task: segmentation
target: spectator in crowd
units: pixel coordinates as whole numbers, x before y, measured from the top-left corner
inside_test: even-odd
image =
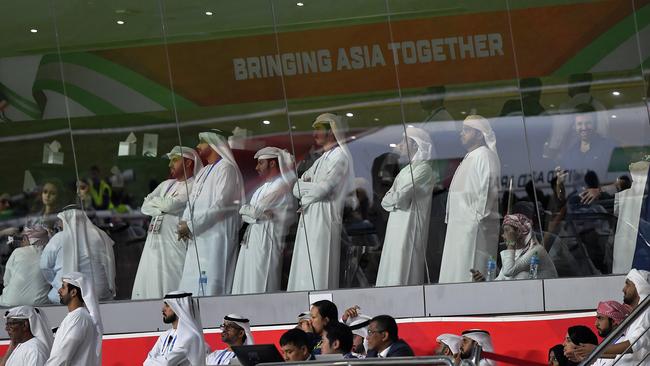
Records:
[[[497,153],[496,138],[488,120],[478,115],[471,115],[464,120],[462,131],[460,135],[462,144],[468,152],[455,173],[450,186],[447,203],[447,228],[440,273],[439,283],[472,281],[471,268],[483,268],[490,256],[495,257],[497,252],[499,223],[498,199],[500,183],[500,161]]]
[[[312,290],[319,290],[338,287],[340,262],[340,246],[344,204],[346,199],[354,190],[354,173],[352,157],[346,145],[344,120],[340,117],[330,113],[325,113],[318,116],[313,124],[315,142],[325,151],[301,177],[293,187],[294,196],[300,201],[300,215],[287,287],[287,291]]]
[[[407,127],[403,141],[396,147],[402,157],[409,162],[399,173],[395,179],[391,188],[382,199],[382,207],[390,213],[375,286],[415,285],[424,283],[426,245],[427,243],[429,218],[433,186],[436,180],[430,165],[432,146],[430,137],[424,130],[414,127]]]
[[[505,216],[502,226],[502,236],[506,245],[506,249],[500,252],[502,263],[502,268],[495,280],[526,279],[530,278],[530,265],[531,259],[535,256],[539,259],[537,278],[557,278],[557,272],[554,264],[543,245],[539,244],[532,229],[532,221],[522,214],[513,214]],[[485,279],[482,273],[475,269],[472,273],[474,281],[484,281]]]
[[[350,329],[346,324],[339,322],[334,322],[327,325],[324,329],[322,335],[322,341],[321,346],[322,354],[342,354],[345,359],[356,358],[356,357],[352,355],[353,337],[352,331]]]
[[[207,349],[200,320],[196,315],[200,311],[192,298],[191,294],[180,291],[174,291],[164,295],[162,311],[163,320],[164,324],[171,324],[172,328],[161,334],[142,365],[145,366],[168,365],[173,366],[205,365],[205,360]]]
[[[39,224],[44,225],[53,231],[56,229],[57,220],[56,215],[62,208],[67,203],[68,197],[67,193],[62,183],[56,179],[47,179],[43,184],[39,195],[32,209],[32,213],[27,221],[27,226],[33,226]]]
[[[178,227],[179,239],[189,241],[181,281],[179,287],[200,296],[210,296],[230,293],[239,249],[238,241],[241,224],[239,209],[245,200],[243,177],[225,137],[215,132],[201,132],[199,136],[198,152],[200,157],[209,163],[198,172],[189,197],[189,203],[185,209]],[[203,276],[207,283],[199,279]]]
[[[443,84],[438,86],[433,86],[426,88],[425,92],[420,102],[421,108],[428,114],[424,122],[433,122],[452,121],[454,120],[444,105],[444,100],[446,92],[446,88]],[[430,130],[434,130],[433,125],[431,129],[426,126],[425,129]]]
[[[564,354],[564,348],[562,344],[558,344],[549,349],[548,358],[548,362],[549,366],[572,366],[576,364],[568,360]]]
[[[540,78],[525,78],[520,80],[520,86],[521,98],[511,99],[505,102],[500,112],[500,116],[517,116],[522,115],[522,105],[523,107],[523,116],[537,116],[545,113],[545,109],[540,102],[542,89],[542,83]]]
[[[90,176],[86,182],[87,183],[93,206],[97,210],[106,210],[112,208],[112,189],[110,185],[102,175],[100,168],[96,165],[90,166]]]
[[[11,206],[11,197],[8,193],[4,193],[0,195],[0,220],[6,220],[11,218],[14,214],[13,210]]]
[[[49,303],[48,294],[50,289],[50,285],[43,276],[39,266],[43,249],[49,240],[49,231],[43,226],[39,225],[34,227],[24,227],[21,245],[12,252],[7,263],[3,278],[4,288],[0,297],[0,306],[15,306],[28,304],[37,305]]]
[[[470,359],[472,355],[472,352],[476,345],[479,345],[484,352],[494,352],[491,336],[487,331],[479,329],[470,329],[462,332],[461,355],[461,359]],[[482,356],[478,366],[495,366],[496,362]]]
[[[460,352],[463,339],[462,337],[454,334],[440,334],[436,339],[437,344],[433,354],[440,355],[452,357],[456,358]]]
[[[604,302],[600,302],[597,307],[595,325],[598,335],[603,338],[607,337],[611,332],[615,330],[618,326],[631,312],[631,308],[627,305],[614,301],[608,301]],[[600,366],[608,366],[613,365],[615,360],[612,358],[600,358],[591,365]],[[614,341],[615,344],[624,340],[624,334]]]
[[[335,304],[328,300],[320,300],[312,304],[310,311],[311,323],[314,335],[322,338],[323,331],[326,326],[333,323],[338,322],[338,310]],[[320,354],[320,350],[322,341],[320,340],[312,350],[313,354]]]
[[[300,329],[308,333],[313,332],[313,328],[311,324],[311,317],[310,312],[302,312],[298,315],[297,319],[297,323],[296,328]]]
[[[368,326],[372,317],[361,313],[361,308],[357,305],[345,310],[340,320],[350,327],[353,335],[353,341],[352,354],[357,358],[365,358],[367,351]]]
[[[209,354],[206,358],[206,365],[228,365],[236,356],[232,349],[233,346],[250,345],[254,344],[254,340],[250,328],[250,320],[236,314],[230,314],[224,317],[224,322],[220,325],[221,333],[221,339],[227,346],[227,348],[221,350],[217,350]]]
[[[368,326],[368,347],[367,358],[377,358],[398,357],[415,356],[410,346],[398,337],[398,327],[394,318],[388,315],[380,315],[373,317]]]
[[[265,181],[253,194],[250,203],[242,205],[239,212],[244,222],[248,223],[241,245],[235,271],[232,294],[257,293],[279,291],[281,283],[282,258],[285,236],[289,226],[293,223],[295,214],[294,196],[290,193],[296,178],[294,170],[294,158],[287,150],[271,147],[265,147],[254,154],[257,160],[256,171]]]
[[[587,344],[595,347],[598,343],[597,337],[592,330],[585,326],[581,325],[577,325],[568,328],[567,334],[563,343],[564,350],[564,354],[568,359],[569,361],[577,363],[581,361],[584,357],[578,350],[577,347]]]
[[[617,365],[637,365],[642,363],[647,358],[650,351],[650,347],[646,346],[650,343],[650,332],[646,331],[650,328],[650,310],[645,310],[625,329],[624,340],[619,340],[618,343],[607,346],[603,352],[605,356],[612,356],[623,355],[617,363]],[[631,269],[627,275],[623,289],[624,299],[624,304],[628,305],[633,309],[637,307],[646,297],[650,295],[650,272],[645,270]],[[590,344],[574,347],[573,351],[578,357],[583,358],[590,354],[598,343],[590,343]]]
[[[287,331],[282,335],[279,341],[285,361],[289,362],[294,361],[306,361],[315,359],[311,353],[309,347],[309,339],[306,333],[300,329],[293,328]]]
[[[98,302],[92,280],[79,272],[73,272],[62,276],[62,283],[59,293],[61,304],[67,305],[68,313],[58,328],[49,358],[45,366],[75,365],[94,366],[101,365],[103,326]]]
[[[169,165],[171,178],[163,182],[152,192],[146,196],[141,209],[142,213],[151,217],[148,233],[135,278],[132,293],[132,299],[157,299],[178,288],[181,278],[186,255],[186,244],[179,240],[176,231],[183,212],[188,202],[188,194],[191,190],[195,180],[194,176],[203,166],[200,158],[194,149],[188,147],[176,146],[166,155],[170,160]]]
[[[45,278],[53,287],[49,294],[50,300],[56,304],[58,298],[56,290],[60,288],[62,283],[61,277],[63,273],[80,272],[94,284],[95,295],[101,300],[111,300],[115,294],[115,262],[113,248],[114,242],[105,232],[94,225],[88,218],[85,213],[73,205],[65,208],[58,216],[62,220],[63,230],[52,237],[43,251],[40,261],[40,268]]]
[[[6,322],[6,330],[10,340],[9,347],[7,351],[0,361],[0,364],[4,366],[44,366],[50,354],[54,338],[46,317],[39,309],[28,306],[19,306],[13,308],[6,312],[5,316]]]

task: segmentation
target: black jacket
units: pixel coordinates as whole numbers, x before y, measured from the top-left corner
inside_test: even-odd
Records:
[[[403,357],[414,356],[413,352],[409,345],[403,340],[399,339],[391,345],[388,354],[387,352],[387,357]],[[379,353],[374,350],[368,350],[366,358],[377,358]]]

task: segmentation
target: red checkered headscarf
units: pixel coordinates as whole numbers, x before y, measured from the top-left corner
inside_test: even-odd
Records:
[[[627,305],[620,303],[616,301],[605,301],[599,303],[596,311],[598,315],[601,315],[612,319],[614,324],[619,324],[630,314],[632,309]]]
[[[527,217],[521,214],[517,213],[518,214],[514,214],[506,215],[503,220],[503,225],[511,226],[516,229],[520,238],[526,238],[532,229],[532,221]]]

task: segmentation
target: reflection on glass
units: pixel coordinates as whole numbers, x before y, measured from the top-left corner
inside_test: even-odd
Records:
[[[355,200],[350,194],[354,188],[354,171],[352,158],[346,144],[346,127],[341,117],[330,113],[326,113],[317,117],[313,124],[315,143],[323,150],[322,154],[295,184],[293,192],[300,202],[301,217],[299,222],[289,276],[287,291],[327,289],[339,287],[340,247],[343,210],[347,199]]]
[[[239,212],[244,222],[248,224],[242,239],[233,282],[232,293],[237,294],[279,291],[281,287],[282,269],[282,255],[285,247],[284,239],[289,227],[295,220],[295,199],[292,194],[292,189],[296,179],[294,158],[288,151],[274,147],[266,147],[259,150],[254,156],[257,160],[256,171],[263,180],[263,184],[255,190],[249,203],[242,206]]]
[[[468,152],[455,173],[449,189],[447,212],[447,229],[439,282],[444,283],[471,281],[471,270],[484,268],[489,259],[496,258],[499,228],[498,198],[500,186],[501,165],[496,146],[496,138],[488,120],[478,115],[470,115],[464,121],[460,137],[463,145]]]
[[[145,198],[141,208],[142,213],[151,217],[146,240],[139,264],[133,287],[131,299],[153,299],[162,298],[167,292],[178,290],[185,261],[187,248],[186,243],[178,238],[178,226],[188,201],[189,192],[191,192],[196,176],[203,167],[201,159],[196,151],[192,148],[181,146],[176,146],[165,156],[170,160],[169,165],[171,178],[162,182]]]
[[[203,296],[219,295],[230,293],[239,249],[238,238],[241,220],[239,213],[240,206],[245,203],[244,180],[225,137],[215,132],[203,132],[199,134],[198,154],[208,163],[198,172],[189,197],[189,202],[183,213],[182,220],[178,227],[178,238],[189,243],[180,285],[180,289]]]
[[[381,202],[382,207],[390,213],[376,281],[376,286],[407,285],[420,284],[424,283],[425,254],[428,237],[428,228],[433,186],[436,180],[431,167],[432,147],[431,140],[428,133],[420,128],[408,127],[403,141],[397,146],[396,150],[402,159],[408,161],[395,178],[392,186],[386,193]]]

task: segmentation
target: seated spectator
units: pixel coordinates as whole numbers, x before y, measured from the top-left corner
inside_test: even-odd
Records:
[[[39,266],[41,255],[45,246],[49,240],[49,232],[45,227],[40,225],[32,228],[26,227],[23,232],[23,236],[21,246],[13,251],[7,262],[3,279],[5,287],[0,298],[0,306],[37,305],[49,303],[48,294],[50,289],[50,285],[43,276]]]
[[[559,344],[549,349],[548,362],[548,366],[572,366],[576,364],[569,361],[564,354],[564,348],[562,344]]]
[[[250,320],[235,314],[230,314],[224,317],[224,322],[220,325],[221,333],[221,339],[228,347],[211,353],[206,357],[206,365],[228,365],[236,356],[232,349],[233,346],[251,345],[255,343],[250,328]]]
[[[613,331],[617,328],[620,323],[631,313],[631,309],[628,305],[622,304],[616,301],[599,302],[596,312],[596,317],[595,326],[600,337],[605,338]],[[615,360],[612,358],[600,358],[592,365],[597,366],[606,366],[613,365]],[[620,336],[614,343],[618,343],[624,340],[624,336]]]
[[[337,321],[336,323],[332,323],[326,326],[322,334],[322,341],[321,346],[322,354],[342,354],[344,359],[357,358],[352,355],[353,337],[352,332],[348,326]]]
[[[338,310],[336,306],[333,302],[326,300],[321,300],[312,304],[310,311],[311,323],[314,334],[320,338],[325,327],[331,323],[338,322]],[[321,354],[321,342],[320,340],[312,350],[313,355]]]
[[[315,334],[313,328],[311,321],[311,317],[310,312],[301,312],[297,318],[298,320],[296,328],[302,330],[307,334],[310,341],[309,344],[309,349],[312,350],[316,348],[320,344],[321,340],[321,336]]]
[[[398,327],[394,318],[388,315],[380,315],[371,319],[368,328],[368,347],[367,358],[407,357],[414,356],[412,349],[406,342],[398,338]]]
[[[496,280],[524,279],[528,279],[530,275],[530,262],[532,257],[536,255],[539,260],[537,274],[537,278],[557,278],[557,272],[553,262],[543,246],[537,240],[532,231],[532,220],[521,214],[505,215],[502,226],[502,236],[506,244],[506,249],[500,252],[502,263],[502,267]],[[483,275],[480,271],[474,270],[473,275],[473,281],[484,281],[485,279]]]
[[[437,344],[433,354],[438,355],[448,356],[456,358],[460,351],[462,343],[462,337],[452,334],[441,334],[436,338]]]
[[[365,358],[367,351],[368,326],[371,318],[364,318],[365,316],[361,315],[355,319],[357,320],[352,321],[349,325],[353,335],[353,341],[352,354],[357,358]]]
[[[646,331],[650,328],[650,310],[646,310],[641,314],[626,328],[624,338],[619,340],[616,344],[611,344],[604,349],[604,356],[614,356],[623,354],[620,360],[619,364],[630,365],[636,365],[641,364],[649,357],[650,347],[646,347],[650,339],[650,332]],[[631,269],[626,278],[623,289],[624,297],[624,303],[633,309],[639,305],[646,297],[650,295],[650,272],[643,270]],[[574,347],[573,351],[580,357],[585,357],[591,353],[595,347],[596,343],[588,344]]]
[[[569,361],[577,363],[581,361],[585,356],[576,352],[576,347],[585,344],[589,344],[595,347],[598,343],[596,335],[588,327],[581,325],[576,325],[568,328],[567,334],[564,343],[563,341],[564,354]]]
[[[284,360],[288,362],[293,361],[299,361],[314,360],[315,358],[311,353],[309,347],[309,339],[306,333],[300,329],[293,328],[289,330],[282,335],[279,341],[283,354]]]
[[[479,329],[470,329],[462,332],[462,341],[460,351],[461,359],[470,359],[472,356],[472,352],[476,345],[479,345],[483,351],[490,352],[494,352],[494,350],[489,332]],[[496,362],[483,357],[482,356],[478,366],[495,366]]]

